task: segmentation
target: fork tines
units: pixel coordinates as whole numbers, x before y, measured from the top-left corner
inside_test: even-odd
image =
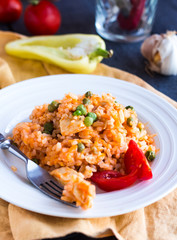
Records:
[[[61,200],[62,193],[63,191],[63,187],[61,187],[52,180],[49,181],[45,182],[40,184],[40,189],[46,194],[55,199],[59,200],[64,203],[73,207],[74,207],[78,208],[77,207],[75,204],[75,202],[72,203]]]
[[[53,195],[57,198],[61,199],[63,189],[61,188],[57,185],[51,180],[50,181],[44,182],[40,184],[40,188],[48,192],[48,194],[52,194]]]

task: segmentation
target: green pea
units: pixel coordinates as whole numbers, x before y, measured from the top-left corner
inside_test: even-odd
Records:
[[[92,96],[94,94],[90,91],[87,91],[85,94],[85,95],[87,98]]]
[[[130,109],[134,111],[134,107],[133,107],[129,105],[130,106],[126,106],[125,109],[128,109],[126,110]]]
[[[86,115],[87,113],[87,111],[84,105],[82,104],[80,104],[76,109],[76,110],[80,110],[82,114],[82,115]]]
[[[82,152],[85,148],[85,145],[82,143],[78,143],[77,146],[77,150],[78,152]]]
[[[35,158],[33,158],[32,161],[39,165],[39,160]]]
[[[116,100],[115,103],[118,103]]]
[[[44,124],[44,128],[43,133],[50,134],[52,134],[54,127],[53,126],[53,122],[48,122]]]
[[[83,100],[83,104],[86,105],[90,104],[90,100],[88,98],[84,98]]]
[[[97,119],[97,115],[95,113],[91,112],[90,112],[86,115],[89,117],[93,118],[93,121],[96,121]]]
[[[60,103],[56,102],[57,101],[52,101],[48,106],[48,110],[49,112],[53,112],[58,109]]]
[[[145,155],[148,161],[153,161],[154,160],[156,156],[154,151],[149,150],[147,151],[146,151]]]
[[[92,117],[87,116],[84,120],[85,127],[86,125],[88,127],[92,125],[94,120],[93,119]]]
[[[130,116],[127,120],[127,125],[130,127],[132,127],[133,124],[131,123],[135,120],[131,117]]]
[[[78,116],[82,115],[82,112],[79,110],[75,110],[77,111],[73,112],[73,116]]]

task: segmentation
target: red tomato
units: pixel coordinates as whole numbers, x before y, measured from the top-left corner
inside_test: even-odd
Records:
[[[42,0],[38,2],[40,3],[35,4],[31,4],[27,7],[25,11],[24,18],[25,24],[30,33],[34,34],[35,35],[51,35],[56,33],[59,28],[61,24],[61,16],[59,11],[55,6],[54,4],[47,0]]]
[[[138,179],[143,180],[147,180],[152,178],[152,172],[148,162],[144,154],[140,148],[138,146],[135,141],[131,140],[130,140],[127,152],[125,154],[124,159],[125,167],[127,174],[128,174],[135,170],[136,169],[138,169]]]
[[[22,10],[22,4],[20,0],[0,0],[0,22],[5,23],[9,23],[15,21],[20,17]]]
[[[128,187],[134,183],[135,183],[138,178],[137,175],[137,170],[127,175],[123,175],[116,171],[110,170],[105,170],[107,171],[97,172],[93,173],[93,175],[91,178],[92,181],[97,184],[99,188],[105,191],[113,191],[123,189]]]

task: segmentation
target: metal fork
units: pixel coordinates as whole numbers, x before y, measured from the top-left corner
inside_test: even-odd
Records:
[[[6,149],[11,153],[17,157],[25,162],[26,168],[27,177],[30,182],[39,190],[50,197],[65,204],[69,205],[73,207],[76,207],[75,203],[71,203],[61,200],[62,193],[64,188],[63,187],[60,183],[55,180],[48,172],[39,166],[31,160],[27,158],[27,156],[23,153],[15,146],[11,140],[7,139],[0,133],[0,148],[4,150],[5,149]]]

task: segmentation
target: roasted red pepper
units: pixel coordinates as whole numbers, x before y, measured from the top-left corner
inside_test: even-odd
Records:
[[[138,180],[144,180],[151,179],[152,177],[152,172],[147,160],[141,149],[139,149],[138,145],[132,140],[130,140],[127,152],[126,151],[124,159],[125,165],[126,175],[122,175],[122,174],[116,171],[109,171],[95,172],[91,178],[92,181],[98,185],[98,187],[105,191],[111,191],[123,189],[128,187],[134,183]]]
[[[117,19],[119,23],[120,28],[127,30],[134,30],[138,27],[139,23],[140,23],[144,8],[146,0],[130,0],[132,6],[131,11],[130,10],[128,17],[127,14],[124,14],[125,10],[121,12],[121,9],[120,12]]]
[[[105,191],[111,191],[123,189],[133,184],[137,179],[137,170],[127,175],[123,175],[116,171],[110,170],[104,170],[106,171],[99,172],[95,172],[91,178],[92,181],[97,184],[99,188]]]
[[[135,141],[131,140],[130,140],[129,144],[128,149],[125,154],[124,159],[125,169],[127,174],[131,173],[132,172],[136,169],[138,169],[138,179],[141,180],[147,180],[152,178],[152,172],[148,162],[144,154]]]

